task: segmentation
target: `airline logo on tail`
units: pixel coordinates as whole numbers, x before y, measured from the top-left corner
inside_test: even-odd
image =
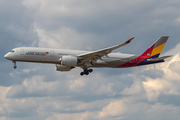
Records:
[[[159,39],[152,45],[153,49],[151,53],[151,57],[154,58],[160,57],[159,56],[163,48],[166,43],[168,38],[170,38],[168,36],[164,36]]]

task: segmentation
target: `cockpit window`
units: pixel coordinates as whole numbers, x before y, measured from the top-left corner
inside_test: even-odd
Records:
[[[9,51],[12,52],[14,52],[14,50]]]

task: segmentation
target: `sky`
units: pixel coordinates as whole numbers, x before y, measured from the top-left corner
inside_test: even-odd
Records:
[[[180,37],[179,33],[180,29],[180,0],[98,0],[7,0],[0,0],[0,55],[1,53],[0,62],[0,120],[87,120],[150,120],[154,119],[165,120],[175,120],[180,119],[180,57]],[[51,64],[24,63],[18,62],[16,71],[13,68],[13,63],[3,57],[10,50],[17,47],[36,47],[83,50],[96,50],[123,43],[130,38],[136,37],[131,43],[112,52],[119,52],[140,55],[161,36],[170,36],[164,48],[161,55],[174,55],[163,63],[147,66],[121,69],[103,68],[105,69],[98,68],[94,69],[94,72],[87,76],[80,76],[79,74],[83,70],[79,68],[74,69],[69,72],[59,72],[55,70],[55,65]]]

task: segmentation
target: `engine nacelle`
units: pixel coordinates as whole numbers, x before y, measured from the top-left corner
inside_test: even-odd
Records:
[[[74,66],[78,64],[78,60],[77,57],[73,56],[61,56],[63,57],[59,60],[61,60],[61,64],[63,65],[70,66]]]
[[[59,71],[69,71],[73,68],[75,67],[61,65],[57,64],[56,65],[56,70]]]

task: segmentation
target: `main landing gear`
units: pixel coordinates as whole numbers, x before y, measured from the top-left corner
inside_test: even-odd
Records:
[[[14,69],[16,69],[17,68],[16,63],[16,61],[12,61],[14,64]]]
[[[87,75],[92,72],[93,72],[93,69],[86,69],[88,68],[84,69],[84,71],[80,73],[81,76],[85,75],[83,74]]]

